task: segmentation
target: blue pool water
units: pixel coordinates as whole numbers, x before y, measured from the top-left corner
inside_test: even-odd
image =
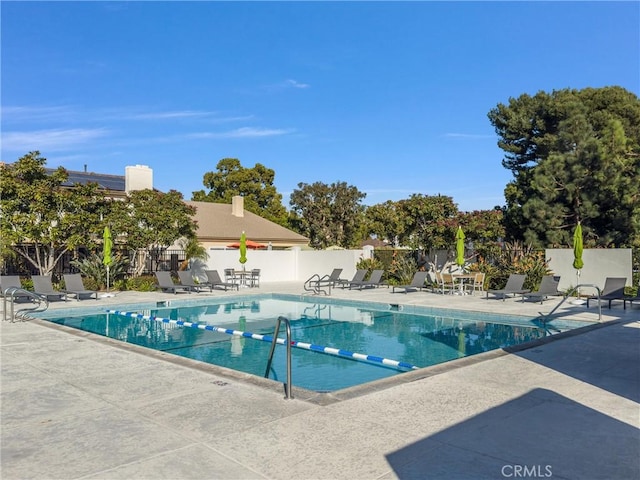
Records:
[[[296,297],[272,295],[240,298],[217,303],[157,305],[123,306],[116,310],[138,313],[146,318],[136,318],[94,309],[78,315],[71,310],[48,320],[60,324],[149,348],[264,377],[271,342],[202,329],[206,325],[261,335],[273,335],[278,316],[284,316],[291,321],[292,340],[379,357],[420,367],[427,367],[455,359],[534,340],[554,332],[534,319],[514,316],[503,316],[413,307],[410,313],[397,306],[328,300],[305,302]],[[316,391],[333,391],[400,374],[409,369],[385,366],[378,362],[362,361],[304,349],[292,348],[292,382],[294,386]],[[285,346],[277,345],[269,378],[286,382]],[[177,325],[181,321],[197,323],[201,328],[193,328]],[[563,329],[579,326],[564,324]],[[278,336],[284,339],[284,327]]]

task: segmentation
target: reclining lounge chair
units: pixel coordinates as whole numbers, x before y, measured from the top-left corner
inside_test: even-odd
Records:
[[[204,285],[208,286],[212,292],[214,288],[221,289],[228,290],[229,288],[239,290],[239,284],[235,282],[224,282],[221,278],[217,270],[206,270],[205,272],[208,281]]]
[[[550,296],[560,295],[562,293],[558,291],[559,278],[557,281],[553,275],[547,275],[543,277],[539,287],[537,291],[523,294],[522,301],[529,300],[539,301],[541,304]]]
[[[382,281],[382,277],[384,273],[384,270],[373,270],[368,280],[365,280],[353,282],[353,281],[349,283],[349,289],[356,288],[360,290],[364,288],[376,288],[380,286]]]
[[[421,290],[426,287],[425,283],[428,273],[427,271],[417,271],[414,275],[412,280],[410,284],[406,285],[394,285],[392,289],[392,293],[395,293],[395,289],[402,289],[405,291],[402,293],[406,293],[410,291],[414,291]]]
[[[15,289],[24,289],[21,283],[20,277],[16,275],[14,276],[0,276],[0,296],[5,296],[12,297],[16,301],[21,302],[28,301],[32,301],[32,298],[27,295],[15,292]],[[8,289],[14,291],[13,295],[12,292],[6,293]]]
[[[341,279],[340,278],[337,282],[336,280],[336,285],[341,287],[342,288],[348,287],[351,283],[360,282],[364,281],[364,279],[367,273],[367,269],[358,269],[351,280]]]
[[[181,271],[177,271],[180,282],[179,284],[190,288],[192,292],[193,291],[198,292],[206,285],[203,285],[194,281],[192,274],[190,270],[185,270]]]
[[[487,290],[486,297],[488,299],[490,294],[500,297],[504,301],[508,295],[522,295],[530,292],[530,290],[522,288],[527,275],[521,274],[511,274],[509,277],[505,286],[503,289]]]
[[[65,284],[65,289],[61,290],[68,295],[75,296],[76,300],[80,301],[83,298],[88,298],[95,297],[95,299],[98,299],[98,292],[93,290],[87,290],[84,286],[82,278],[80,274],[65,274],[63,276]]]
[[[611,302],[614,300],[620,300],[624,302],[625,297],[624,292],[626,281],[626,277],[607,277],[605,280],[605,284],[600,295],[600,300],[608,300],[608,308],[611,308]],[[591,296],[587,298],[587,307],[589,307],[589,300],[597,300],[598,296]]]
[[[156,280],[157,280],[156,287],[164,292],[171,292],[175,294],[180,290],[189,293],[191,292],[191,287],[179,284],[175,284],[171,276],[170,272],[164,271],[155,272]]]
[[[35,293],[44,297],[49,301],[54,300],[58,300],[67,301],[67,295],[65,292],[61,291],[54,290],[52,283],[51,277],[42,275],[33,275],[32,277],[34,292]]]

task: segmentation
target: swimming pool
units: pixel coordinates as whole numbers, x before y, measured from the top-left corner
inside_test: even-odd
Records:
[[[264,377],[277,316],[283,316],[291,320],[292,342],[311,344],[316,348],[292,348],[292,385],[319,392],[329,392],[401,374],[409,370],[435,365],[456,359],[535,340],[556,332],[581,326],[567,322],[550,329],[534,318],[418,307],[404,308],[398,305],[318,299],[306,300],[298,296],[271,294],[219,299],[191,300],[122,306],[107,313],[106,308],[77,311],[51,312],[39,316],[52,322],[133,344],[254,375]],[[280,345],[275,352],[268,378],[281,382],[286,382],[286,349]],[[369,360],[355,359],[353,353],[369,356]],[[336,354],[320,353],[328,349]],[[279,337],[285,337],[282,328]]]

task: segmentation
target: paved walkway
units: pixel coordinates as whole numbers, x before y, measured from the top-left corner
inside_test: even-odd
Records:
[[[421,378],[324,403],[300,398],[285,401],[281,390],[247,375],[224,376],[188,361],[168,362],[165,354],[142,354],[136,348],[114,348],[111,341],[86,334],[74,334],[38,321],[1,323],[1,479],[476,479],[537,478],[626,480],[640,478],[640,308],[603,308],[605,323],[513,353],[497,352],[426,369]],[[534,314],[551,310],[556,301],[544,305],[427,293],[392,294],[389,288],[366,291],[333,291],[334,298],[356,298],[390,303],[443,306],[509,313]],[[113,298],[100,299],[101,304],[116,306],[132,302],[184,298],[167,294],[124,292]],[[567,305],[559,313],[567,319],[597,320],[597,309]],[[301,293],[301,284],[264,284],[259,291]],[[52,304],[51,309],[93,305],[95,300]]]

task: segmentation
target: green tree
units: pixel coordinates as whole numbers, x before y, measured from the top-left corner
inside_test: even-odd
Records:
[[[586,243],[595,246],[640,246],[640,101],[636,95],[619,87],[606,87],[597,89],[572,90],[568,89],[509,99],[508,105],[500,104],[487,114],[500,139],[498,144],[505,152],[503,166],[512,171],[514,178],[505,189],[506,200],[505,225],[511,239],[524,241],[538,247],[570,245],[571,233],[578,220],[582,221]]]
[[[503,223],[503,213],[501,209],[497,208],[492,210],[485,210],[460,213],[456,221],[463,229],[466,237],[466,242],[473,243],[473,250],[482,258],[492,257],[497,255],[501,249],[501,243],[505,236],[505,229]]]
[[[193,192],[192,200],[220,203],[232,203],[232,198],[237,195],[243,196],[245,209],[262,217],[286,227],[288,218],[286,209],[282,204],[282,195],[278,193],[274,183],[275,171],[258,163],[252,168],[243,167],[238,159],[232,158],[224,158],[217,163],[217,172],[208,172],[204,174],[203,183],[209,192],[202,190]]]
[[[209,257],[208,253],[205,247],[200,243],[196,237],[184,237],[178,242],[185,254],[185,259],[180,266],[180,270],[185,270],[189,269],[190,265],[193,260],[197,260],[206,261]]]
[[[312,184],[299,183],[297,188],[292,193],[290,199],[294,221],[299,232],[308,237],[313,248],[320,249],[333,245],[349,248],[355,246],[361,238],[361,227],[364,208],[361,203],[366,195],[353,186],[349,186],[344,182],[338,182],[328,185],[321,182],[316,182]]]
[[[179,240],[195,238],[197,224],[192,218],[195,213],[195,208],[184,203],[182,194],[174,190],[164,193],[153,190],[148,189],[131,192],[126,201],[112,201],[109,220],[114,236],[120,244],[135,252],[132,261],[135,276],[141,275],[144,269],[150,252],[161,252]]]
[[[453,243],[457,226],[455,221],[458,210],[451,197],[439,195],[433,196],[427,196],[420,194],[413,194],[410,198],[398,202],[400,214],[405,226],[403,231],[399,238],[400,244],[418,250],[429,250],[433,248],[448,248]]]
[[[106,210],[106,203],[96,184],[76,185],[72,188],[63,185],[68,179],[68,172],[61,167],[50,173],[45,170],[46,159],[37,151],[32,151],[12,164],[3,164],[0,170],[1,209],[0,222],[0,233],[3,255],[10,251],[20,256],[37,268],[41,276],[50,274],[64,254],[81,246],[92,248],[100,238],[104,224],[101,220]]]
[[[366,235],[374,235],[381,240],[385,240],[395,247],[399,246],[399,240],[405,229],[405,224],[403,220],[398,202],[389,200],[383,203],[374,205],[367,207],[365,211]]]

